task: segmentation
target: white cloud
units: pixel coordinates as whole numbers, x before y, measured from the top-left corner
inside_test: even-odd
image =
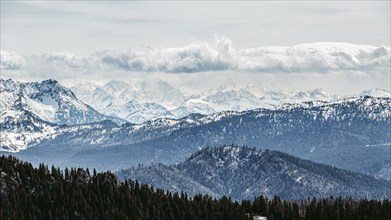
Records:
[[[390,67],[390,47],[378,47],[363,45],[357,45],[346,43],[320,43],[304,44],[288,47],[281,47],[283,46],[251,48],[237,51],[232,47],[232,43],[229,39],[222,37],[216,37],[215,43],[211,44],[200,42],[181,47],[149,49],[144,51],[134,49],[126,52],[115,52],[111,51],[100,54],[100,58],[102,62],[110,66],[132,71],[160,72],[179,73],[187,73],[211,71],[223,71],[266,72],[318,72],[343,71],[371,71]]]
[[[113,67],[133,71],[159,72],[180,73],[187,73],[209,71],[216,71],[229,69],[232,63],[234,52],[229,39],[221,37],[216,37],[215,43],[211,44],[200,42],[191,44],[181,47],[152,48],[148,48],[141,50],[131,49],[133,50],[118,52],[108,51],[97,54],[102,62],[103,63]]]
[[[17,69],[21,69],[22,67],[25,63],[25,59],[20,55],[14,52],[10,52],[2,50],[0,52],[0,67],[1,69],[10,70]]]
[[[381,72],[389,72],[390,66],[390,47],[383,46],[379,47],[346,43],[334,43],[328,42],[303,44],[292,46],[274,46],[251,48],[240,50],[236,50],[229,39],[222,37],[215,37],[214,43],[197,42],[180,47],[134,48],[124,51],[99,51],[85,57],[79,57],[70,52],[63,52],[47,53],[40,56],[23,57],[13,52],[1,51],[2,62],[1,69],[19,69],[43,74],[48,71],[52,74],[60,74],[65,71],[90,74],[94,72],[105,71],[139,72],[170,73],[188,73],[226,71],[260,73],[322,73],[356,71],[369,74]]]
[[[390,47],[377,47],[365,45],[358,45],[346,43],[335,43],[324,42],[320,43],[301,44],[289,47],[264,47],[242,50],[237,60],[237,70],[260,72],[310,72],[324,72],[347,71],[361,71],[366,72],[382,70],[386,70],[390,68]]]
[[[61,65],[65,65],[71,67],[71,68],[80,69],[84,68],[86,65],[87,60],[76,56],[76,55],[70,52],[66,51],[61,51],[63,52],[56,52],[42,55],[43,60],[49,63],[51,63]]]

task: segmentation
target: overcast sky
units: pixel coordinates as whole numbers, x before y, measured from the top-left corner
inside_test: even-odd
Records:
[[[307,1],[247,2],[240,1],[212,2],[181,2],[177,1],[167,2],[87,1],[83,2],[35,1],[1,1],[1,22],[2,78],[7,77],[29,80],[37,80],[52,77],[72,84],[72,78],[76,75],[82,80],[108,81],[115,77],[130,81],[134,79],[163,79],[179,85],[199,88],[200,80],[212,75],[218,82],[230,78],[243,83],[257,81],[279,89],[307,89],[321,87],[336,93],[347,93],[375,87],[386,89],[390,88],[389,63],[390,29],[390,1],[325,1],[311,2]],[[366,52],[377,55],[370,60],[358,56],[359,64],[342,64],[339,58],[318,69],[314,67],[319,60],[313,61],[312,55],[306,54],[305,63],[301,66],[301,59],[292,59],[286,54],[291,54],[290,46],[313,42],[345,42],[356,44],[374,46]],[[278,48],[278,56],[264,55],[266,46],[288,46],[284,48]],[[67,69],[60,65],[47,65],[48,61],[60,61],[66,63]],[[102,63],[111,65],[111,74],[107,74],[107,67],[101,67]],[[350,46],[341,45],[351,51],[357,49]],[[295,56],[300,57],[303,51],[296,52]],[[320,59],[331,59],[321,54]],[[376,60],[376,66],[372,66],[373,60]],[[383,45],[386,51],[379,50]],[[182,58],[190,55],[192,59]]]

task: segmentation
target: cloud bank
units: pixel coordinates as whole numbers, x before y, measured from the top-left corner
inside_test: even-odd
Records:
[[[27,57],[13,52],[1,51],[1,70],[13,70],[30,71],[38,73],[48,71],[54,74],[66,71],[79,72],[93,72],[97,70],[112,71],[116,70],[134,72],[192,73],[218,71],[232,71],[258,73],[323,73],[336,72],[357,71],[369,74],[376,72],[390,71],[390,46],[375,46],[328,42],[300,44],[293,46],[274,46],[251,48],[240,50],[234,48],[230,39],[222,37],[215,37],[214,43],[197,42],[180,47],[136,48],[120,51],[101,51],[95,52],[86,57],[80,57],[70,52],[58,52]]]
[[[0,68],[3,70],[11,70],[20,69],[25,63],[25,59],[20,55],[14,52],[10,52],[2,50],[0,52]]]

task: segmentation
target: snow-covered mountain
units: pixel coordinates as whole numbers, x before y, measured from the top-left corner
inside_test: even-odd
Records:
[[[180,119],[158,119],[139,124],[124,124],[120,126],[107,126],[103,124],[92,129],[73,127],[71,131],[62,129],[53,139],[45,139],[38,144],[17,154],[18,158],[37,158],[37,161],[62,165],[90,167],[105,170],[117,170],[133,164],[158,162],[171,163],[179,162],[198,150],[210,146],[217,146],[231,143],[277,150],[302,158],[358,172],[374,175],[380,178],[386,178],[390,176],[388,167],[391,162],[390,153],[390,109],[391,103],[389,98],[357,97],[330,102],[320,101],[282,105],[277,109],[260,109],[237,112],[228,111],[207,115],[193,114]],[[50,154],[50,158],[43,156]]]
[[[89,84],[81,84],[71,88],[81,100],[94,107],[98,111],[103,114],[121,118],[133,123],[141,123],[146,121],[164,117],[175,118],[176,116],[169,109],[175,108],[184,102],[185,97],[180,90],[175,88],[166,82],[162,81],[152,82],[142,82],[138,84],[129,84],[122,81],[113,80],[100,87]],[[187,113],[182,115],[188,115]]]
[[[260,108],[274,109],[282,103],[287,103],[317,100],[329,101],[338,99],[339,97],[334,95],[330,95],[319,89],[297,93],[293,95],[278,91],[274,91],[261,85],[253,84],[245,86],[238,86],[230,78],[217,87],[200,94],[185,96],[183,92],[164,81],[150,82],[145,82],[130,84],[120,81],[111,81],[101,87],[90,85],[92,84],[81,84],[71,88],[77,96],[103,114],[121,118],[132,123],[140,123],[159,118],[169,118],[178,119],[194,113],[203,114],[207,115],[223,111],[242,111]],[[141,108],[133,108],[138,105]]]
[[[176,97],[175,99],[185,104],[172,110],[173,103],[147,91],[148,86],[130,86],[120,81],[113,81],[104,88],[91,86],[99,94],[104,94],[102,101],[108,100],[108,113],[145,122],[136,124],[132,123],[117,125],[107,122],[88,125],[79,125],[79,123],[94,123],[113,118],[101,114],[77,99],[73,93],[53,80],[48,80],[41,83],[20,83],[10,80],[2,80],[1,89],[1,150],[11,152],[23,151],[17,156],[30,155],[25,159],[35,158],[48,163],[87,166],[105,169],[120,169],[132,163],[167,162],[178,162],[199,148],[233,143],[278,150],[307,159],[351,170],[374,175],[380,178],[388,178],[390,171],[389,146],[391,142],[389,134],[390,120],[390,98],[378,98],[366,96],[340,99],[335,101],[322,101],[321,97],[331,98],[320,90],[296,94],[300,98],[307,99],[317,97],[317,101],[298,102],[289,104],[279,104],[278,98],[284,99],[285,95],[257,85],[248,86],[247,89],[239,88],[231,82],[197,96],[183,97],[180,92],[162,81],[150,87],[159,87]],[[225,108],[245,111],[226,111],[214,113],[219,106]],[[138,101],[121,101],[124,96],[130,94]],[[256,107],[259,99],[264,108],[245,110],[250,106]],[[264,107],[263,99],[276,102]],[[192,113],[199,111],[209,115]],[[60,122],[68,125],[59,126]],[[125,92],[129,89],[135,93]],[[53,157],[47,158],[48,153]],[[158,118],[162,115],[167,118]]]
[[[105,120],[109,118],[101,114],[88,105],[79,100],[72,91],[62,86],[55,80],[47,80],[40,82],[42,83],[34,82],[22,83],[11,80],[6,80],[0,79],[0,84],[2,100],[2,111],[7,112],[6,108],[14,105],[16,100],[21,100],[19,107],[30,112],[43,120],[53,123],[71,125],[95,122]]]
[[[5,102],[0,102],[0,141],[1,139],[0,147],[0,151],[16,152],[22,150],[26,149],[28,146],[38,142],[45,138],[50,138],[54,136],[57,132],[58,126],[48,122],[41,119],[35,115],[28,111],[23,109],[24,104],[25,106],[24,100],[20,98],[15,100],[8,94],[5,93],[0,96],[2,100],[11,98],[14,102],[14,105],[8,106],[4,106]]]
[[[321,101],[325,101],[336,100],[341,97],[339,97],[335,95],[331,95],[326,93],[324,90],[320,89],[313,89],[315,90],[311,90],[303,92],[299,92],[295,95],[292,97],[292,101],[290,102],[297,102],[312,101],[316,100]]]
[[[389,90],[379,89],[372,89],[370,90],[366,90],[360,93],[360,96],[364,96],[377,97],[386,97],[391,98],[391,94]]]
[[[218,197],[225,195],[237,200],[250,199],[260,195],[271,197],[277,195],[285,199],[302,199],[310,197],[349,196],[356,198],[391,198],[390,182],[376,179],[372,177],[303,160],[277,151],[261,150],[235,146],[225,146],[216,148],[207,148],[197,152],[184,161],[177,165],[168,166],[160,164],[134,167],[117,172],[116,174],[121,180],[130,179],[135,180],[174,192],[185,192],[192,196],[200,193]]]
[[[55,80],[45,80],[40,83],[34,82],[23,83],[14,81],[10,79],[6,80],[0,78],[0,103],[1,149],[9,151],[16,151],[25,149],[29,145],[39,142],[42,138],[54,135],[58,132],[60,125],[72,125],[96,122],[110,119],[118,122],[122,120],[103,115],[81,101],[77,99],[73,92],[62,86]]]

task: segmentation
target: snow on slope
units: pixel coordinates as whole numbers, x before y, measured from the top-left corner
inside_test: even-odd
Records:
[[[390,98],[391,96],[390,90],[376,89],[372,89],[370,90],[366,90],[360,93],[360,96],[364,96],[379,97],[386,97]]]
[[[73,92],[62,86],[55,80],[46,80],[39,83],[35,82],[21,83],[11,80],[6,80],[0,79],[1,99],[1,103],[2,111],[7,111],[8,108],[14,105],[15,101],[19,99],[23,100],[20,104],[19,108],[21,108],[34,114],[41,119],[52,123],[73,125],[74,124],[79,124],[95,122],[104,120],[108,118],[76,98]]]
[[[29,146],[37,143],[45,138],[54,137],[60,127],[59,124],[74,125],[101,121],[110,119],[119,123],[121,120],[103,115],[96,111],[91,107],[78,100],[70,90],[63,87],[55,80],[46,80],[40,83],[35,82],[21,83],[11,80],[6,80],[0,79],[0,129],[1,141],[0,146],[1,150],[13,152],[25,149]]]
[[[0,95],[0,141],[1,139],[0,147],[0,151],[15,152],[26,149],[30,144],[37,143],[43,139],[51,136],[56,133],[56,126],[46,121],[42,120],[34,114],[27,110],[23,109],[29,102],[25,99],[12,93],[8,93],[3,90]],[[40,114],[50,118],[52,115],[52,109],[42,108],[41,111],[47,110],[48,111]],[[7,86],[13,86],[12,84]]]
[[[41,142],[38,146],[22,152],[18,156],[29,155],[46,160],[43,155],[50,153],[55,163],[79,164],[81,166],[89,166],[101,169],[118,169],[131,164],[157,162],[176,163],[196,150],[209,146],[216,146],[232,143],[249,146],[258,146],[281,151],[303,158],[372,175],[379,173],[379,178],[389,171],[379,172],[383,165],[390,163],[388,145],[382,145],[390,142],[389,130],[390,124],[390,98],[358,97],[329,102],[322,101],[291,104],[275,110],[265,109],[259,109],[240,112],[227,111],[208,115],[193,114],[181,119],[172,119],[162,118],[140,124],[124,124],[120,126],[89,129],[77,129],[64,133],[51,140]],[[59,154],[58,149],[71,153],[67,155]]]
[[[248,199],[261,195],[269,197],[277,195],[285,199],[301,199],[309,197],[350,196],[357,198],[387,198],[391,196],[388,181],[378,180],[372,177],[311,162],[276,151],[260,150],[234,146],[224,146],[216,148],[207,148],[197,152],[184,161],[177,165],[165,166],[161,164],[135,167],[117,172],[117,176],[123,180],[127,178],[140,181],[147,184],[151,184],[155,187],[166,189],[178,192],[183,191],[193,196],[199,193],[221,196],[225,195],[237,200]]]

